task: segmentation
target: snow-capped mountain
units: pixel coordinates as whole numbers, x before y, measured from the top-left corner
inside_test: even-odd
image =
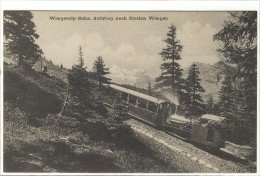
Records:
[[[149,84],[149,82],[153,85],[155,84],[155,80],[154,76],[148,73],[147,72],[146,70],[138,69],[134,69],[130,70],[121,68],[119,66],[115,65],[114,65],[109,69],[110,73],[109,77],[112,79],[112,82],[120,84],[127,84],[135,86],[141,88],[147,88]]]

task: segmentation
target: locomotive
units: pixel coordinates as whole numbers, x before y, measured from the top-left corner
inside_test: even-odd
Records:
[[[158,98],[148,95],[123,87],[113,84],[104,84],[107,94],[103,100],[104,104],[111,107],[113,104],[115,95],[119,95],[121,101],[126,104],[127,108],[127,113],[131,116],[151,125],[159,129],[176,134],[188,140],[211,148],[218,149],[224,147],[225,139],[220,130],[219,130],[207,124],[213,121],[221,123],[226,118],[208,114],[201,116],[199,120],[194,120],[188,119],[178,114],[178,106],[172,103],[166,99],[162,99]]]

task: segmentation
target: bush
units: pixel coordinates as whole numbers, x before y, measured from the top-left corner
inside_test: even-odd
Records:
[[[96,120],[96,119],[93,120],[89,119],[85,119],[82,124],[81,127],[81,131],[82,129],[83,134],[87,134],[91,139],[101,141],[110,141],[112,137],[110,131],[109,132],[108,128],[107,124],[106,124],[100,120]]]
[[[236,120],[236,121],[225,120],[221,122],[212,121],[208,124],[214,128],[219,129],[219,131],[221,131],[226,140],[240,145],[248,145],[252,147],[256,148],[256,135],[255,137],[256,132],[255,132],[253,127],[247,124],[243,123],[237,119]]]
[[[54,125],[59,127],[63,129],[65,129],[73,131],[79,131],[80,129],[80,123],[76,118],[64,116],[49,114],[48,115],[45,119],[41,120],[44,121],[44,125],[47,126],[52,126]]]

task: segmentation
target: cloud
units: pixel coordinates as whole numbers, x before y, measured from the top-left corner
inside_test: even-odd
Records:
[[[92,70],[93,62],[96,60],[97,56],[102,56],[105,63],[108,67],[116,65],[123,69],[140,69],[145,70],[156,77],[160,74],[160,64],[162,63],[162,59],[158,53],[165,47],[165,43],[162,41],[166,36],[161,36],[151,35],[144,37],[143,41],[138,46],[134,44],[134,41],[129,41],[128,43],[124,41],[112,45],[108,45],[101,34],[96,31],[85,36],[78,33],[69,36],[65,41],[63,37],[59,40],[55,40],[45,41],[45,44],[41,46],[47,58],[52,60],[56,65],[62,63],[65,67],[69,68],[78,61],[78,52],[80,44],[83,50],[85,60],[85,64],[89,70]],[[198,22],[187,21],[177,29],[177,37],[183,46],[182,57],[180,63],[183,67],[187,67],[194,62],[212,63],[218,60],[213,52],[215,45],[211,37],[217,32],[215,28],[208,24],[203,25]]]
[[[156,46],[157,41],[161,41],[159,37],[158,40],[150,43],[145,40],[143,45],[144,47],[141,51],[136,48],[137,47],[130,43],[120,43],[116,46],[113,47],[115,48],[109,47],[103,47],[105,48],[99,50],[95,50],[91,49],[92,51],[88,54],[95,53],[97,56],[98,52],[103,57],[104,61],[107,65],[107,66],[111,67],[116,64],[118,66],[124,69],[133,69],[140,68],[143,70],[145,70],[154,75],[158,74],[158,69],[154,69],[154,67],[159,67],[158,63],[162,62],[161,61],[159,54],[158,56],[158,51],[160,47]]]
[[[212,39],[214,34],[217,33],[217,30],[209,24],[202,25],[202,24],[198,22],[194,22],[188,21],[182,25],[177,31],[177,37],[181,42],[183,46],[182,56],[183,60],[179,62],[183,67],[187,67],[188,66],[194,62],[213,63],[217,61],[218,59],[216,55],[215,57],[214,51],[216,47],[215,44]]]
[[[154,53],[152,54],[158,55],[159,51],[160,52],[164,45],[163,40],[162,38],[158,36],[151,35],[146,38],[144,40],[143,47],[144,45],[144,50],[149,53]]]
[[[50,60],[51,59],[52,60],[54,64],[58,64],[62,63],[65,67],[69,68],[73,64],[77,63],[77,56],[79,48],[80,43],[84,42],[83,41],[83,40],[79,35],[75,34],[71,36],[66,40],[64,41],[50,40],[52,41],[46,41],[46,44],[41,45],[42,48],[46,57],[46,59]]]
[[[135,49],[133,45],[131,44],[120,43],[122,44],[120,45],[119,46],[116,51],[119,56],[126,57],[130,57],[135,54]]]
[[[105,45],[102,36],[101,36],[97,33],[90,33],[90,34],[85,37],[85,38],[78,34],[74,34],[66,39],[67,40],[56,41],[58,40],[52,41],[46,41],[46,43],[41,45],[47,59],[49,60],[51,59],[55,64],[59,64],[62,63],[65,67],[70,68],[73,64],[77,64],[78,58],[79,45],[83,47],[82,48],[85,60],[85,65],[86,65],[91,69],[92,69],[92,65],[96,57],[101,53],[103,53],[99,51],[104,51],[104,47]]]
[[[103,38],[97,33],[92,33],[88,35],[87,35],[84,41],[84,46],[89,49],[99,50],[104,48],[105,45],[104,42]]]

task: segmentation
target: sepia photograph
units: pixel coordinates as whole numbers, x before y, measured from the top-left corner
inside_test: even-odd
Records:
[[[3,10],[3,152],[3,173],[43,173],[79,173],[83,174],[98,173],[212,173],[257,173],[257,37],[257,11],[113,11]]]

